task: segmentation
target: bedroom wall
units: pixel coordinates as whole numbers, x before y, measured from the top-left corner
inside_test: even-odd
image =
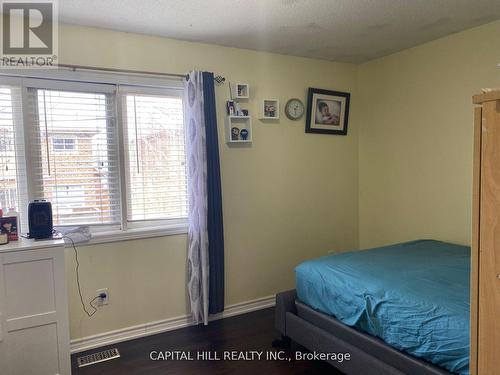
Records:
[[[248,148],[228,148],[223,140],[223,106],[227,96],[227,86],[215,88],[217,96],[226,246],[226,305],[271,295],[293,286],[293,267],[304,259],[325,254],[329,250],[339,251],[419,238],[434,238],[466,244],[470,241],[470,208],[472,153],[472,113],[471,96],[482,87],[500,87],[500,50],[496,47],[500,21],[447,37],[358,66],[244,50],[92,28],[62,25],[60,33],[60,63],[169,72],[185,72],[191,69],[209,70],[225,75],[229,80],[249,82],[252,93],[249,109],[254,116],[254,144]],[[72,339],[187,314],[185,282],[186,235],[156,238],[86,246],[79,249],[83,290],[88,300],[98,288],[109,287],[110,304],[89,320],[81,310],[75,280],[73,250],[67,249],[67,266]],[[352,95],[349,136],[341,137],[304,134],[304,122],[288,121],[283,114],[279,123],[263,123],[257,120],[259,98],[278,97],[283,105],[289,97],[299,97],[305,101],[307,87],[318,87],[349,91]]]
[[[470,244],[472,171],[473,110],[470,97],[484,87],[500,87],[500,68],[495,67],[500,61],[498,42],[500,31],[500,22],[494,22],[379,59],[359,66],[359,105],[361,113],[359,136],[359,242],[361,247],[373,246],[419,238],[433,238],[463,244]]]
[[[228,80],[249,82],[251,90],[250,110],[253,115],[254,141],[251,147],[230,148],[223,142],[224,106],[228,90],[227,85],[216,88],[217,97],[226,248],[226,304],[229,305],[271,295],[293,287],[293,268],[302,260],[325,254],[329,250],[344,250],[358,247],[358,144],[357,140],[359,109],[356,66],[203,44],[184,42],[155,37],[90,28],[62,25],[60,29],[60,63],[152,71],[184,73],[191,69],[207,70],[225,75]],[[109,287],[110,303],[89,320],[82,311],[76,287],[73,249],[67,249],[67,272],[69,293],[71,338],[78,338],[140,324],[187,314],[185,282],[186,235],[178,235],[149,239],[119,242],[80,247],[81,280],[86,300],[90,299],[98,288]],[[308,87],[318,87],[352,92],[352,98],[348,137],[304,134],[304,121],[288,121],[282,111],[279,123],[263,123],[257,120],[259,98],[274,97],[280,99],[282,107],[290,97],[299,97],[305,102]]]

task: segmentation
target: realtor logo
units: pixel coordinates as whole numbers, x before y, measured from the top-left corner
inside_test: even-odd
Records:
[[[14,67],[17,68],[31,68],[54,67],[57,57],[57,48],[58,44],[57,35],[57,2],[53,0],[25,1],[23,0],[14,1],[12,0],[8,1],[4,0],[1,4],[2,16],[1,38],[2,44],[0,62],[0,68]]]

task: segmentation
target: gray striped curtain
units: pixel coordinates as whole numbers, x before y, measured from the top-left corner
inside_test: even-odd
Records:
[[[213,74],[205,72],[191,72],[185,86],[186,134],[188,169],[189,224],[188,235],[188,289],[193,320],[197,323],[208,324],[208,314],[223,311],[224,303],[224,249],[221,188],[215,98],[213,79]]]

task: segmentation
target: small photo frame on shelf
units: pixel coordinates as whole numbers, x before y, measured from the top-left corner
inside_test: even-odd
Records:
[[[232,127],[231,130],[231,139],[232,141],[236,141],[240,139],[240,129],[237,127]]]
[[[307,115],[305,132],[308,133],[334,134],[339,135],[347,135],[350,97],[350,93],[313,88],[309,88],[308,95]]]
[[[230,100],[229,99],[226,103],[227,115],[233,116],[234,114],[235,116],[235,105],[234,101]]]

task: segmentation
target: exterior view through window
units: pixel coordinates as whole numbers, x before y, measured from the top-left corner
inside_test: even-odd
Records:
[[[29,91],[36,99],[37,106],[33,141],[40,154],[40,158],[34,158],[33,166],[39,191],[39,195],[52,202],[55,225],[68,224],[91,224],[120,222],[118,152],[115,134],[113,99],[110,95],[105,94],[47,90],[38,89]]]
[[[181,91],[177,90],[175,95],[151,95],[124,93],[81,92],[38,88],[28,88],[30,123],[30,157],[34,196],[52,201],[54,225],[123,225],[124,220],[142,226],[139,222],[176,219],[185,219],[187,215],[187,193],[185,139]],[[15,159],[12,111],[9,106],[9,90],[1,91],[2,113],[0,135],[0,156],[4,166],[1,174],[4,193],[0,198],[8,205],[7,200],[16,200]],[[122,126],[124,143],[120,145],[117,129]]]
[[[128,219],[132,221],[150,219],[162,219],[187,217],[187,192],[185,148],[182,99],[177,97],[126,95],[126,104],[127,124],[126,131],[127,145],[128,205]]]

